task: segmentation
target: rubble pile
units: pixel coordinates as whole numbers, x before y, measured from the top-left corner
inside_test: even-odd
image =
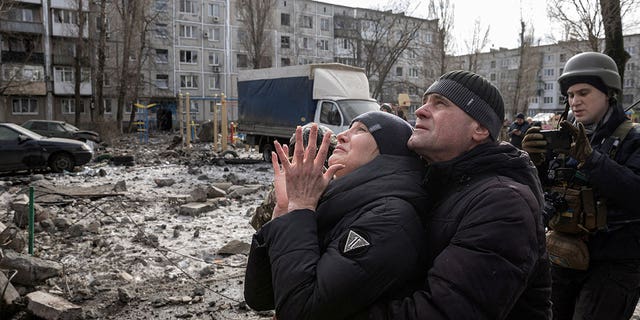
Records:
[[[231,152],[219,157],[210,144],[198,144],[190,148],[170,146],[174,138],[170,136],[153,136],[148,144],[139,144],[135,136],[126,136],[95,156],[94,161],[76,172],[29,174],[4,174],[0,178],[0,318],[7,319],[98,319],[271,319],[272,313],[257,313],[247,308],[242,295],[244,271],[253,229],[249,224],[251,215],[267,194],[272,177],[269,163],[260,161],[261,154],[240,148],[233,151],[240,159],[230,159]],[[33,254],[28,253],[29,187],[34,187],[34,221]]]

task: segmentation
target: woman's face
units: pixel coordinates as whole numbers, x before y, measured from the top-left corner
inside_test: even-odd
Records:
[[[338,134],[337,137],[338,143],[336,147],[328,161],[329,165],[338,164],[344,165],[344,168],[335,173],[336,178],[341,177],[353,171],[377,157],[379,153],[378,147],[374,138],[363,123],[355,121],[349,129]]]

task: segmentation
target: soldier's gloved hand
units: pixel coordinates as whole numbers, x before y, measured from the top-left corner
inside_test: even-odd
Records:
[[[578,168],[581,168],[592,153],[593,151],[588,138],[583,124],[578,121],[577,127],[565,120],[560,123],[561,127],[569,132],[572,137],[572,141],[571,146],[569,153],[571,156],[579,162]]]
[[[522,142],[522,149],[528,153],[533,163],[538,166],[543,164],[545,160],[545,155],[547,151],[547,142],[543,135],[540,132],[541,128],[536,126],[529,128],[526,132]]]

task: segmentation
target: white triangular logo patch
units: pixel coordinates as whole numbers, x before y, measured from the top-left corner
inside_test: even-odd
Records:
[[[370,243],[364,238],[362,236],[351,230],[350,230],[343,250],[343,254],[353,250],[370,245]]]

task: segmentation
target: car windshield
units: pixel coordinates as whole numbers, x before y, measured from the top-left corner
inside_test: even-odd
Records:
[[[76,127],[68,123],[64,123],[62,124],[65,130],[73,132],[75,131],[79,131],[80,130]]]
[[[43,136],[16,124],[9,123],[6,125],[15,131],[19,132],[19,134],[27,136],[34,139],[41,139],[44,137]]]
[[[354,118],[363,113],[371,111],[375,111],[379,110],[380,106],[374,101],[358,100],[342,100],[337,102],[339,105],[341,110],[344,117],[344,123],[349,124]]]

